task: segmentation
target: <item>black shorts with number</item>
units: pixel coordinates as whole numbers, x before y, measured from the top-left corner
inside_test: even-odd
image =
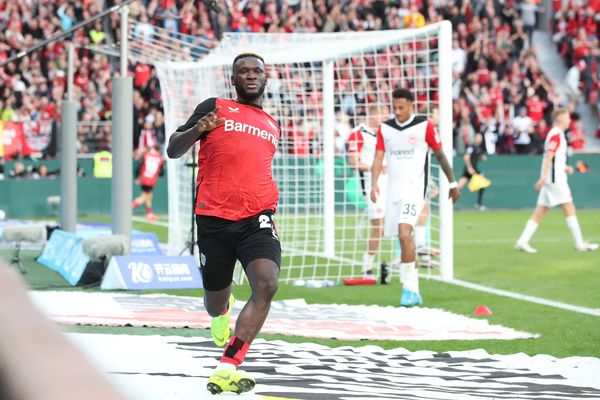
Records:
[[[211,291],[223,290],[231,284],[236,260],[240,260],[244,271],[250,262],[262,258],[271,260],[281,267],[281,248],[275,225],[272,216],[272,211],[268,210],[249,218],[238,221],[233,221],[211,216],[196,215],[198,235],[198,244],[200,260],[200,266],[204,289]]]

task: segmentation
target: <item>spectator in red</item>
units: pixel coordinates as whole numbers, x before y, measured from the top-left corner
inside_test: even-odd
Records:
[[[541,100],[538,94],[534,94],[526,100],[526,104],[529,118],[536,124],[540,122],[543,119],[545,110],[548,106],[546,102]]]
[[[140,135],[138,147],[138,152],[143,153],[146,149],[151,148],[158,147],[159,145],[154,127],[154,123],[155,119],[154,115],[148,114],[145,118],[143,128],[140,132]]]
[[[584,149],[586,141],[585,136],[582,125],[581,120],[577,119],[572,122],[568,137],[568,143],[570,147],[574,150],[580,150]]]
[[[142,63],[137,63],[134,70],[134,88],[140,89],[147,83],[152,73],[152,69],[151,69],[150,65]]]
[[[478,81],[478,83],[482,86],[487,86],[490,81],[490,70],[488,69],[487,62],[485,59],[480,59],[478,63],[478,67],[476,73]]]
[[[541,143],[544,143],[549,132],[551,128],[548,124],[545,119],[541,119],[538,123],[535,129],[537,134],[540,139]]]
[[[298,156],[303,157],[310,155],[311,146],[310,142],[312,138],[312,132],[307,132],[305,128],[303,118],[298,118],[292,129],[290,133],[290,137],[291,143],[290,154]]]
[[[250,12],[246,14],[248,25],[253,33],[260,32],[264,31],[265,15],[261,11],[261,7],[259,3],[254,3],[250,5]]]
[[[141,186],[141,193],[131,204],[132,210],[143,204],[145,205],[146,213],[146,218],[148,222],[152,222],[158,220],[158,216],[152,212],[152,205],[153,191],[159,176],[163,174],[163,168],[164,160],[159,150],[158,145],[145,150],[142,157],[142,161],[136,173],[137,177],[135,182]]]

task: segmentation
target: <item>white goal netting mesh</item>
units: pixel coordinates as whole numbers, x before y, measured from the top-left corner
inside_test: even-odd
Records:
[[[287,282],[303,279],[337,279],[362,276],[362,261],[371,229],[367,215],[365,194],[359,176],[349,165],[346,148],[348,136],[359,125],[387,119],[391,116],[391,91],[397,87],[408,87],[414,92],[416,112],[439,121],[439,114],[447,123],[450,110],[440,112],[440,71],[451,66],[440,66],[440,26],[431,26],[424,29],[342,34],[227,34],[218,47],[198,63],[172,62],[156,63],[165,109],[167,132],[173,132],[190,116],[197,104],[209,97],[236,97],[230,82],[232,60],[239,53],[249,51],[262,55],[267,63],[269,78],[263,106],[281,125],[282,136],[272,169],[280,190],[280,203],[275,219],[282,243],[283,253],[281,279]],[[187,156],[169,162],[169,249],[172,254],[187,251],[191,237],[193,185],[191,151]],[[431,168],[430,212],[424,217],[427,243],[420,255],[422,265],[438,267],[440,247],[451,260],[451,247],[442,244],[452,236],[440,234],[440,228],[451,214],[440,212],[439,196],[435,196],[440,183],[445,190],[446,181],[438,183],[439,169],[434,163]],[[385,262],[391,267],[401,254],[395,238],[382,238],[374,265]],[[447,153],[451,148],[451,133],[440,130]],[[394,268],[390,268],[391,275],[397,274]],[[447,223],[443,230],[452,229]]]

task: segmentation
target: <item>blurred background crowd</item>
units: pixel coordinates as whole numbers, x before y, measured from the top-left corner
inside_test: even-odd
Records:
[[[568,139],[573,149],[585,149],[586,139],[575,109],[579,102],[587,102],[598,111],[600,106],[599,47],[600,0],[553,0],[551,10],[545,10],[538,0],[352,0],[338,1],[316,0],[220,0],[221,13],[210,12],[201,0],[140,0],[130,7],[130,17],[137,22],[134,35],[151,39],[161,30],[174,37],[193,38],[196,50],[191,56],[200,57],[214,47],[225,32],[341,32],[412,28],[446,19],[453,24],[452,56],[455,152],[461,154],[479,132],[484,135],[487,152],[491,154],[535,154],[542,151],[544,138],[551,126],[550,115],[558,105],[568,105],[575,114]],[[61,101],[65,97],[68,41],[76,44],[74,97],[78,102],[78,152],[93,153],[111,146],[111,81],[118,73],[118,60],[100,50],[119,41],[119,14],[113,12],[110,16],[74,33],[67,42],[56,42],[0,69],[0,116],[5,133],[18,126],[34,144],[29,150],[23,149],[15,157],[31,154],[49,158],[57,156],[56,122],[60,120]],[[115,0],[0,0],[0,61],[5,59],[60,31],[71,27],[119,1]],[[134,148],[164,145],[166,135],[159,83],[153,66],[142,63],[130,63],[130,73],[134,81]],[[539,25],[541,12],[551,12],[552,39],[569,69],[566,77],[567,97],[561,96],[556,86],[541,70],[536,48],[532,44],[532,33]],[[341,99],[338,114],[338,126],[356,124],[355,117],[366,111],[366,102],[381,102],[354,91],[349,97],[338,84]],[[302,154],[293,144],[286,151]]]

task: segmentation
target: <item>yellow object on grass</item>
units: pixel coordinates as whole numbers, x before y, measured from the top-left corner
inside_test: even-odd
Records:
[[[490,186],[492,182],[490,180],[479,174],[473,174],[468,184],[468,189],[472,192],[478,191],[478,190],[489,187]]]

